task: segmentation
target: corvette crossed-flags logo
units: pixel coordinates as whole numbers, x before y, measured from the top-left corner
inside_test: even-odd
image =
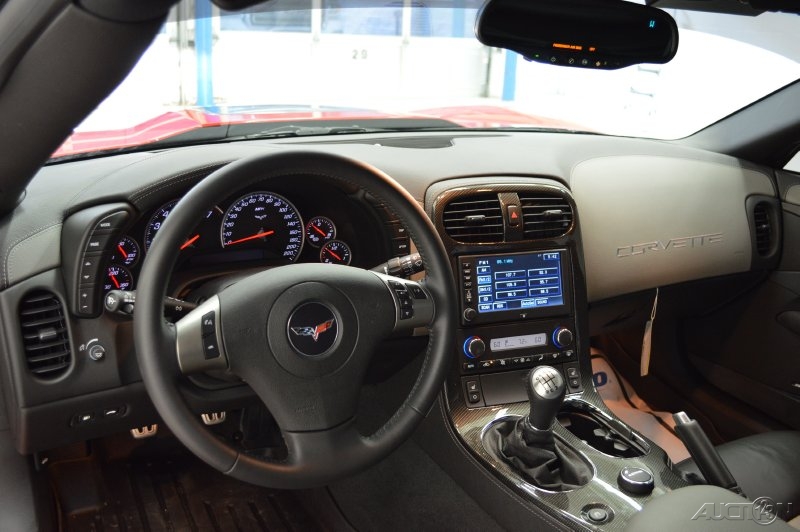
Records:
[[[332,328],[335,322],[335,318],[319,324],[313,327],[292,327],[291,330],[296,336],[311,336],[315,343],[318,339],[320,334]]]

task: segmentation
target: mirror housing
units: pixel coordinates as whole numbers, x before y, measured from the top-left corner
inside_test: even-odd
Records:
[[[666,63],[674,57],[678,46],[678,28],[673,18],[662,10],[621,0],[489,0],[479,11],[475,29],[478,40],[488,46],[503,48],[517,52],[528,60],[563,66],[599,69],[616,69],[640,63]]]

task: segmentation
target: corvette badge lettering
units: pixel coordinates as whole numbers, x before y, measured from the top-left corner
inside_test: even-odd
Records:
[[[318,339],[320,334],[332,328],[335,322],[335,318],[319,324],[314,327],[291,327],[291,331],[298,336],[311,336],[315,343]]]
[[[681,248],[696,248],[723,242],[723,233],[713,233],[701,235],[685,237],[671,238],[665,242],[660,240],[626,246],[618,247],[616,251],[616,258],[622,258],[629,257],[657,251],[666,251]]]

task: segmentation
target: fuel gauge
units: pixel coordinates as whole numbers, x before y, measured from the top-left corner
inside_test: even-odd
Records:
[[[320,262],[324,263],[348,265],[350,264],[352,257],[351,251],[348,245],[344,242],[340,240],[331,240],[324,245],[320,251]]]
[[[309,244],[315,247],[319,247],[334,239],[336,236],[336,228],[334,224],[329,218],[322,216],[318,216],[311,219],[306,226],[306,237]]]

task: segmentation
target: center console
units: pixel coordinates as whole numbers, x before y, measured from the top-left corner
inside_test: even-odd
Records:
[[[557,366],[566,377],[569,393],[579,392],[582,388],[575,346],[575,324],[572,293],[573,284],[570,251],[564,248],[525,252],[478,255],[461,255],[457,257],[458,281],[461,285],[460,295],[462,327],[456,335],[459,351],[460,370],[468,404],[472,406],[489,406],[525,400],[525,393],[518,387],[505,385],[509,376],[503,373],[515,369],[512,378],[538,365]]]
[[[553,179],[510,177],[490,179],[455,179],[435,184],[426,194],[426,206],[448,250],[459,291],[460,325],[455,334],[454,365],[447,382],[444,410],[457,440],[481,465],[528,502],[571,529],[622,530],[648,500],[688,484],[674,469],[664,451],[619,420],[606,407],[592,383],[586,294],[580,237],[575,205],[568,189]],[[533,442],[538,431],[523,423],[535,416],[529,398],[533,375],[550,375],[544,384],[561,383],[560,402],[547,440],[559,455],[571,456],[570,463],[587,465],[580,483],[540,484],[517,459],[509,459],[497,438],[507,438],[514,427],[528,426],[524,439],[537,456],[543,450]]]

